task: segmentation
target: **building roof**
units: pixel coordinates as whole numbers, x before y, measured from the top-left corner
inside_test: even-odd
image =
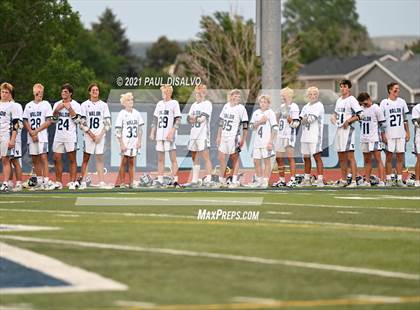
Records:
[[[301,68],[300,73],[301,76],[310,76],[333,75],[344,75],[349,73],[382,58],[384,54],[378,55],[360,55],[348,57],[324,56]]]
[[[420,54],[416,54],[407,60],[398,62],[390,61],[384,61],[382,64],[390,71],[396,76],[409,86],[412,90],[420,89]]]

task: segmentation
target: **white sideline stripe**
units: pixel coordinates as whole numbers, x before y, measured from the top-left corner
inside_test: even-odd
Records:
[[[87,271],[80,268],[68,265],[56,259],[27,250],[19,248],[0,242],[0,256],[12,261],[16,262],[26,267],[46,274],[54,278],[59,279],[70,284],[69,286],[59,287],[51,287],[47,286],[28,288],[4,288],[0,289],[0,294],[15,294],[38,293],[74,292],[105,290],[126,290],[127,286],[101,276],[92,272]]]
[[[257,222],[253,224],[257,225],[263,223],[269,222],[287,224],[299,224],[330,227],[351,228],[388,231],[409,232],[420,232],[420,228],[392,226],[386,226],[362,224],[354,224],[334,222],[324,222],[312,221],[298,220],[276,219],[261,219]],[[149,217],[168,218],[197,219],[197,216],[169,214],[161,213],[163,214],[149,213],[132,213],[128,212],[124,213],[112,212],[79,211],[55,210],[23,209],[0,209],[0,211],[6,212],[7,211],[15,212],[36,213],[68,214],[76,214],[99,215],[106,215],[119,216],[117,215],[132,217]]]
[[[405,211],[404,213],[416,214],[420,214],[420,210],[418,211]]]
[[[248,303],[268,304],[272,304],[276,302],[281,302],[278,300],[266,298],[250,297],[240,296],[236,296],[238,297],[233,297],[232,300],[233,302]]]
[[[26,203],[26,201],[0,201],[0,204],[6,204],[21,203]]]
[[[105,197],[77,197],[75,204],[77,206],[130,206],[153,205],[216,205],[227,204],[228,206],[237,205],[260,205],[264,202],[262,197],[249,197],[251,198],[234,197],[234,199],[216,198],[210,199],[202,198],[179,198],[175,197],[161,198],[149,198],[145,197],[127,198]]]
[[[354,211],[337,211],[338,214],[360,214],[360,212]]]
[[[275,214],[284,215],[288,215],[292,214],[292,212],[288,212],[272,211],[267,211],[268,214]]]
[[[58,230],[62,228],[56,227],[36,226],[24,225],[20,225],[0,223],[0,232],[3,231],[34,231],[53,230]]]
[[[300,224],[317,225],[334,227],[349,228],[358,228],[370,230],[380,230],[391,231],[412,232],[416,232],[420,233],[420,228],[409,227],[391,226],[370,225],[368,224],[352,224],[348,223],[330,222],[308,221],[302,220],[298,220],[276,219],[266,219],[262,221],[275,222],[287,224]]]
[[[334,198],[339,199],[358,200],[381,200],[386,199],[399,200],[403,199],[404,200],[420,200],[420,197],[414,196],[405,196],[385,195],[379,195],[377,196],[334,196]]]
[[[121,307],[136,307],[144,309],[152,309],[156,307],[156,304],[154,303],[138,301],[129,301],[119,300],[114,302],[115,305]]]
[[[350,298],[353,298],[359,300],[363,300],[379,302],[384,303],[392,303],[390,304],[397,303],[401,303],[402,301],[403,300],[399,297],[387,296],[367,295],[351,295]]]
[[[68,240],[41,238],[24,237],[9,235],[0,235],[0,238],[11,240],[33,242],[40,243],[78,246],[92,248],[106,249],[128,251],[155,253],[162,254],[180,256],[198,257],[247,262],[252,263],[271,265],[280,265],[312,269],[324,270],[359,274],[390,278],[394,278],[408,280],[420,281],[420,275],[407,273],[365,268],[351,267],[336,265],[296,261],[291,260],[271,259],[258,257],[202,252],[164,248],[150,248],[138,246],[121,245]]]
[[[331,208],[350,209],[363,209],[367,210],[371,209],[380,210],[404,211],[416,211],[419,209],[411,208],[404,208],[382,207],[376,207],[368,206],[364,207],[360,206],[355,206],[337,205],[315,204],[296,203],[278,202],[264,202],[264,205],[277,205],[288,206],[309,207]]]

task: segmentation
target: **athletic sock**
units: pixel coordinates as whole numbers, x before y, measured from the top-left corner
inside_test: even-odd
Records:
[[[200,169],[200,165],[193,165],[192,172],[192,182],[195,183],[198,181]]]

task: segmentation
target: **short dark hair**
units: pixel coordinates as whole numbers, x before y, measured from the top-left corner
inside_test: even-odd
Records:
[[[342,85],[347,85],[349,89],[350,88],[352,87],[352,85],[351,81],[347,79],[344,79],[339,82],[340,87]]]
[[[391,90],[395,85],[400,85],[396,82],[392,82],[388,84],[387,85],[387,89],[389,95]]]
[[[98,89],[99,91],[99,87],[98,83],[95,82],[91,83],[88,87],[88,92],[90,92],[92,88],[96,86]]]
[[[360,102],[364,102],[366,100],[370,99],[370,95],[366,92],[362,92],[358,95],[357,100]]]
[[[64,90],[62,89],[67,89],[72,96],[74,92],[74,90],[71,84],[67,83],[66,83],[62,85],[60,91]]]

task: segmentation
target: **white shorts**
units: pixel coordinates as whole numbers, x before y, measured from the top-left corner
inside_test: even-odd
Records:
[[[210,146],[208,139],[193,139],[189,141],[188,148],[191,151],[195,152],[204,151],[204,150],[209,148]]]
[[[127,149],[124,153],[120,154],[126,156],[130,157],[134,157],[138,155],[139,151],[139,149],[133,148],[129,148],[131,149]]]
[[[16,142],[14,148],[13,148],[8,151],[9,155],[8,156],[12,158],[21,158],[22,156],[22,147],[20,142]]]
[[[415,139],[414,140],[414,149],[413,153],[416,154],[420,154],[420,135],[416,135]]]
[[[169,151],[174,150],[176,149],[176,145],[175,142],[168,141],[164,140],[157,140],[156,143],[156,151],[161,152],[165,152]]]
[[[395,153],[404,153],[406,144],[405,138],[390,138],[387,143],[386,145],[386,149],[388,152]]]
[[[105,138],[104,136],[99,143],[95,143],[94,141],[89,138],[85,138],[84,141],[84,152],[90,154],[104,154]]]
[[[322,152],[322,146],[318,146],[317,143],[303,142],[301,142],[301,151],[302,155],[310,156],[318,153]]]
[[[28,150],[30,155],[38,155],[48,153],[48,142],[35,142],[37,143],[30,142],[28,145]]]
[[[227,155],[231,155],[232,154],[237,153],[238,144],[238,140],[237,137],[222,137],[221,140],[218,150],[222,153]]]
[[[295,146],[295,141],[288,138],[277,137],[275,144],[275,151],[283,153],[287,151],[285,150],[290,147],[290,148],[294,148]]]
[[[353,127],[349,127],[345,129],[341,127],[337,129],[335,140],[335,147],[337,152],[354,151],[355,147],[355,131]]]
[[[77,143],[75,142],[62,142],[54,141],[53,144],[53,152],[56,153],[67,153],[71,152],[76,151],[78,150]]]
[[[253,159],[264,159],[272,157],[275,155],[273,150],[270,151],[266,148],[254,148],[253,151]]]
[[[10,150],[8,148],[8,142],[10,141],[5,139],[0,141],[0,153],[1,157],[11,156],[10,155]]]
[[[362,153],[369,153],[375,151],[381,151],[382,149],[382,143],[378,141],[376,142],[361,142],[360,144]]]

